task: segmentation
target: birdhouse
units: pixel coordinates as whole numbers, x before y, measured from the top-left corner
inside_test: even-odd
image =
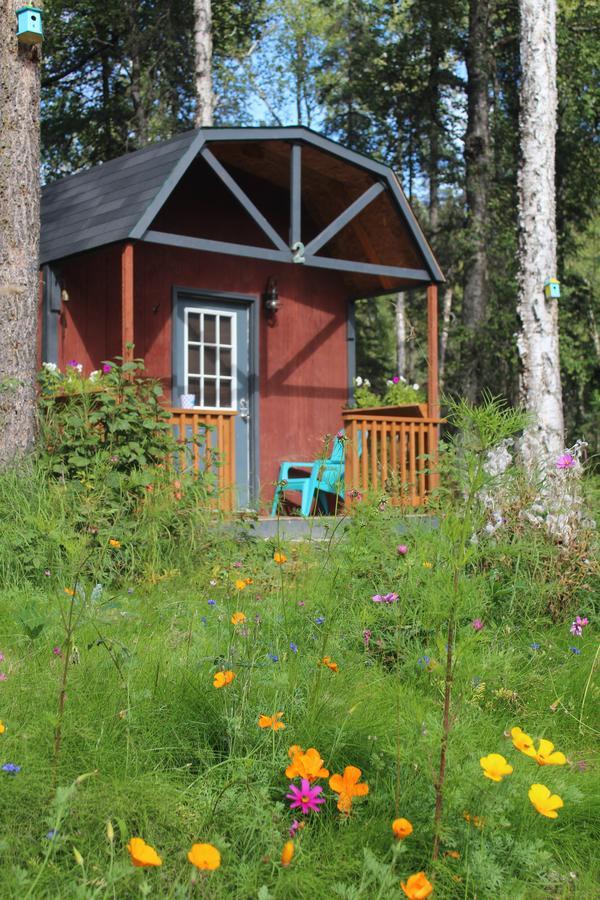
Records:
[[[556,299],[560,298],[560,282],[555,278],[550,278],[545,281],[544,286],[544,291],[546,299]]]
[[[42,10],[38,8],[30,6],[26,6],[16,10],[17,20],[17,35],[19,42],[27,44],[41,43],[43,38]]]

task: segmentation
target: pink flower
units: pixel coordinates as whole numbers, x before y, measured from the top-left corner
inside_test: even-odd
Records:
[[[298,820],[294,819],[291,826],[290,825],[289,831],[290,837],[294,837],[296,833],[301,826],[301,824]]]
[[[5,658],[3,653],[1,651],[0,653],[0,661],[4,661]]]
[[[479,618],[475,618],[471,623],[472,626],[475,631],[479,631],[483,629],[484,625],[483,621]]]
[[[291,783],[289,787],[290,792],[285,797],[291,800],[290,809],[294,809],[299,808],[303,814],[307,814],[312,811],[318,812],[320,804],[325,803],[325,798],[319,796],[323,789],[320,785],[312,786],[306,778],[301,779],[301,788]]]
[[[62,654],[60,646],[54,646],[53,649],[53,654],[56,656],[61,656]]]
[[[589,624],[587,617],[583,617],[577,616],[575,620],[570,627],[570,631],[573,635],[578,636],[582,636],[583,632],[583,628]]]
[[[387,593],[389,594],[381,595],[377,594],[372,596],[372,601],[378,603],[383,603],[390,604],[394,602],[398,599],[398,595],[395,593]]]
[[[102,365],[102,371],[105,375],[106,374],[110,373],[112,370],[112,365],[107,363],[106,363]]]
[[[342,440],[345,436],[344,429],[340,429],[336,434],[336,437],[338,440]]]
[[[8,676],[6,673],[2,672],[0,674],[0,681],[4,681],[8,680]]]
[[[242,562],[238,561],[237,561],[233,563],[233,567],[236,568],[241,568],[242,566]]]
[[[372,635],[372,634],[371,630],[367,629],[366,628],[363,632],[363,640],[365,648],[368,649]]]
[[[572,468],[576,465],[576,461],[574,457],[569,453],[565,453],[560,456],[556,462],[556,467],[559,469],[568,469]]]
[[[399,376],[394,376],[392,380],[394,384],[398,384],[400,380]]]
[[[407,545],[401,544],[397,546],[397,553],[402,556],[407,554],[408,553],[408,549]]]
[[[76,359],[72,359],[66,364],[69,366],[75,368],[79,365],[78,361]]]

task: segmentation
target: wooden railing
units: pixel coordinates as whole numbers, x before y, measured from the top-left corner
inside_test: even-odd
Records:
[[[354,409],[344,411],[343,415],[345,431],[348,438],[345,471],[345,497],[351,501],[354,493],[380,493],[390,498],[392,504],[417,507],[426,503],[429,494],[438,484],[437,464],[438,444],[438,429],[441,419],[415,416],[405,416],[400,413],[387,414],[384,407],[381,411]]]
[[[169,408],[170,421],[181,448],[178,455],[178,466],[181,471],[212,472],[218,492],[217,505],[224,510],[232,510],[235,505],[235,422],[236,410],[216,410]]]

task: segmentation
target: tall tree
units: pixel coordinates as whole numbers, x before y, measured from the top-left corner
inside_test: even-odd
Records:
[[[194,39],[195,61],[195,93],[196,99],[195,122],[196,127],[213,126],[213,120],[214,102],[212,73],[213,61],[212,5],[210,0],[194,0]]]
[[[555,144],[557,105],[556,59],[556,0],[519,0],[520,18],[520,49],[522,73],[520,95],[520,131],[521,163],[519,173],[519,286],[518,311],[521,322],[518,347],[521,364],[521,386],[524,404],[533,417],[523,439],[523,458],[528,465],[544,464],[550,456],[559,454],[564,445],[564,431],[559,351],[558,306],[556,300],[545,298],[544,282],[557,273],[557,246],[555,190]]]
[[[39,47],[17,43],[15,10],[22,5],[18,0],[5,0],[0,6],[0,108],[2,112],[0,153],[0,465],[4,465],[26,453],[32,446],[35,434],[35,392],[39,288],[38,259],[40,220],[40,194],[39,173],[40,151],[40,92]]]
[[[463,350],[464,366],[463,392],[473,403],[478,397],[481,386],[480,350],[487,312],[489,284],[487,241],[489,215],[488,194],[490,159],[489,90],[490,72],[490,22],[493,0],[470,0],[466,60],[468,77],[467,86],[467,124],[464,143],[465,173],[465,189],[468,213],[467,244],[462,312],[465,337]]]

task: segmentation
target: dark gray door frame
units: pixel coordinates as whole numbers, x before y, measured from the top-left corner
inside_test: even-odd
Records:
[[[186,297],[196,301],[228,302],[247,307],[249,311],[249,348],[248,397],[250,417],[249,478],[249,491],[251,503],[259,499],[260,482],[259,477],[260,446],[259,411],[259,318],[261,305],[259,296],[179,286],[172,286],[172,321],[175,317],[178,302]],[[172,339],[172,374],[175,370],[175,347]]]
[[[42,296],[42,338],[41,342],[42,362],[58,364],[58,351],[61,305],[61,287],[57,271],[52,265],[43,265],[42,270],[43,287]]]

